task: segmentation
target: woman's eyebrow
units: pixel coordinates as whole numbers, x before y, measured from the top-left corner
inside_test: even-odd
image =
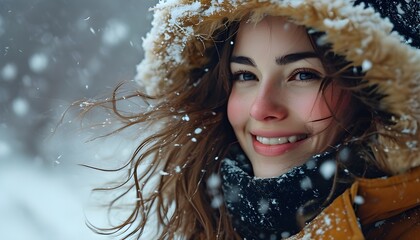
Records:
[[[232,56],[230,60],[231,63],[236,63],[240,64],[249,65],[251,66],[256,67],[256,64],[255,63],[251,58],[243,56]]]
[[[285,65],[294,62],[304,59],[309,58],[319,58],[319,56],[314,52],[297,52],[299,53],[295,53],[289,54],[276,58],[276,63],[279,65]]]
[[[278,65],[284,65],[304,59],[309,58],[319,58],[319,56],[314,52],[299,52],[297,53],[293,53],[278,57],[275,60]],[[243,56],[232,56],[230,60],[231,63],[235,63],[253,66],[253,67],[257,67],[255,63],[251,58]]]

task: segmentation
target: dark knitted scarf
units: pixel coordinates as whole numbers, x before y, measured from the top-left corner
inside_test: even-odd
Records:
[[[301,228],[298,223],[297,218],[298,212],[308,208],[312,210],[319,209],[326,199],[331,190],[333,182],[335,170],[335,151],[331,151],[315,155],[303,165],[292,169],[288,172],[278,177],[272,178],[258,178],[253,176],[252,169],[249,161],[244,154],[240,153],[230,159],[224,159],[222,163],[221,170],[222,179],[223,183],[222,187],[225,198],[225,203],[232,218],[233,225],[238,233],[245,239],[281,239],[296,234]],[[339,189],[344,189],[341,185]]]

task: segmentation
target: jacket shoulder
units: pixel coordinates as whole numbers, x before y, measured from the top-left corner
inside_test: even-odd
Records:
[[[288,240],[301,239],[310,239],[319,240],[332,239],[355,240],[365,239],[359,223],[358,223],[355,211],[353,207],[351,193],[350,189],[347,189],[343,194],[338,197],[315,218],[307,225],[302,230],[302,231],[290,238]]]
[[[391,218],[384,220],[376,222],[365,228],[365,233],[366,239],[373,239],[389,240],[394,239],[407,240],[411,240],[416,236],[420,236],[420,206],[413,209],[411,209]]]
[[[384,240],[399,239],[413,239],[413,236],[420,236],[420,205],[418,192],[420,181],[420,166],[404,174],[399,175],[387,178],[373,179],[358,179],[352,186],[339,196],[328,206],[301,231],[290,239],[378,239]]]

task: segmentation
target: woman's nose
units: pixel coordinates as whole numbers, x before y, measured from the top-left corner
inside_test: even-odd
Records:
[[[258,91],[258,93],[253,102],[250,111],[250,116],[256,120],[261,121],[270,121],[281,120],[286,118],[288,114],[288,110],[286,104],[287,103],[281,100],[284,99],[281,95],[282,95],[282,91],[276,86],[269,86],[265,87],[261,87]]]

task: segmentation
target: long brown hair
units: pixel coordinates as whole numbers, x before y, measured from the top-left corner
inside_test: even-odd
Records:
[[[121,194],[110,206],[111,209],[117,200],[127,194],[131,190],[135,190],[136,200],[131,213],[126,220],[114,227],[104,228],[91,227],[104,234],[121,233],[124,239],[136,236],[139,240],[153,215],[158,218],[158,239],[171,239],[177,236],[188,239],[240,239],[232,227],[226,210],[223,204],[212,208],[212,194],[207,186],[209,177],[218,173],[221,160],[226,156],[230,147],[236,140],[227,118],[226,108],[231,88],[229,67],[234,38],[239,26],[239,22],[228,23],[213,36],[214,45],[205,52],[210,60],[199,69],[195,69],[189,73],[189,79],[176,79],[180,74],[173,73],[173,84],[164,92],[156,96],[150,96],[139,91],[119,98],[119,92],[123,85],[117,86],[111,99],[96,103],[85,110],[87,111],[96,106],[109,107],[124,125],[116,131],[141,124],[160,125],[157,130],[140,142],[127,165],[117,170],[128,169],[128,176],[119,187],[126,186],[128,190]],[[361,81],[360,75],[350,73],[351,65],[341,57],[329,55],[328,46],[324,48],[313,44],[315,50],[322,54],[327,71],[336,73],[322,81],[320,92],[333,81],[339,79],[346,80],[342,87],[352,88]],[[118,108],[118,101],[137,98],[151,104],[149,110],[129,116]],[[370,128],[360,125],[347,132],[346,142],[353,134],[362,135]],[[368,124],[371,120],[369,110],[360,110],[355,116],[364,118]],[[315,43],[317,37],[309,33],[310,39]],[[157,184],[153,179],[158,176]],[[349,77],[341,77],[348,73]]]
[[[115,170],[129,169],[128,177],[118,188],[125,187],[135,190],[137,200],[130,215],[122,223],[110,228],[101,228],[91,225],[92,229],[103,234],[111,234],[120,232],[124,234],[123,239],[135,236],[139,239],[144,232],[144,228],[153,215],[157,216],[159,232],[158,239],[171,239],[178,235],[188,239],[232,239],[236,234],[230,225],[226,211],[222,205],[217,208],[211,208],[211,198],[207,191],[207,179],[213,174],[218,172],[219,166],[230,145],[235,139],[226,115],[226,106],[230,91],[229,73],[228,65],[232,49],[228,43],[237,29],[238,23],[234,23],[228,28],[220,29],[214,37],[214,46],[206,51],[210,60],[203,68],[191,70],[189,79],[174,79],[174,84],[166,91],[158,96],[150,96],[139,91],[119,98],[119,92],[124,85],[117,86],[111,99],[96,103],[84,110],[88,112],[93,108],[98,106],[108,108],[123,122],[123,126],[114,132],[141,124],[151,125],[160,124],[165,127],[160,127],[153,133],[142,141],[134,152],[128,164],[122,168]],[[118,108],[118,101],[126,101],[137,97],[142,101],[151,105],[150,110],[131,115],[127,115]],[[121,198],[131,190],[127,190],[119,196],[111,203],[110,208]],[[146,194],[143,190],[148,188],[154,189]],[[159,175],[157,184],[152,179]],[[108,187],[95,190],[110,190]],[[126,232],[128,227],[131,232]]]

